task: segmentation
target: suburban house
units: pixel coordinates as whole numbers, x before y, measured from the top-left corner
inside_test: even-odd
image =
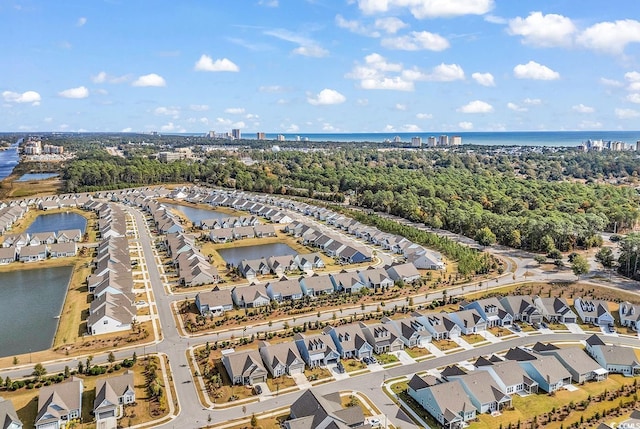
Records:
[[[290,279],[282,278],[282,280],[270,282],[266,284],[266,293],[270,299],[280,302],[290,300],[297,300],[302,299],[303,293],[298,279]]]
[[[35,233],[30,236],[29,245],[35,245],[44,244],[48,245],[56,242],[56,234],[53,232],[43,232],[39,233]]]
[[[626,301],[619,304],[619,311],[620,325],[628,327],[638,332],[638,322],[640,319],[640,305],[632,304]]]
[[[225,311],[229,311],[233,309],[233,301],[231,293],[228,289],[221,290],[216,287],[211,291],[199,292],[195,298],[195,304],[199,312],[203,316],[207,316],[211,315],[218,316],[223,315]]]
[[[340,429],[363,427],[367,427],[362,409],[359,407],[349,407],[343,408],[342,401],[339,392],[331,393],[324,396],[321,396],[308,389],[290,406],[290,418],[284,422],[285,429],[315,429],[319,428]]]
[[[13,246],[9,247],[0,247],[0,265],[4,265],[16,261],[18,255],[18,251],[17,247]]]
[[[546,320],[551,323],[576,323],[577,317],[575,313],[570,308],[567,302],[564,298],[552,297],[548,297],[544,298],[537,296],[534,299],[534,303],[544,318]]]
[[[538,389],[538,383],[530,377],[516,361],[507,360],[498,362],[494,362],[484,358],[484,364],[480,364],[476,361],[476,371],[486,371],[493,379],[500,389],[500,391],[510,395],[515,394],[526,394],[537,393]]]
[[[103,427],[117,427],[117,420],[123,416],[123,406],[135,402],[134,377],[133,371],[129,370],[122,375],[99,379],[96,381],[95,396],[93,407],[93,413],[97,422],[96,427],[99,429]]]
[[[70,241],[68,242],[62,242],[54,243],[49,245],[49,255],[51,258],[70,257],[76,256],[77,252],[77,245],[75,241]]]
[[[298,269],[297,264],[294,259],[294,255],[285,255],[281,256],[272,256],[267,258],[267,264],[271,272],[277,276],[281,276],[289,272]]]
[[[426,347],[427,344],[431,342],[432,337],[426,327],[427,323],[421,315],[420,317],[413,316],[400,319],[392,319],[385,317],[381,319],[382,323],[391,327],[395,330],[396,334],[403,342],[406,347]]]
[[[610,373],[618,373],[627,376],[635,376],[640,375],[640,364],[633,348],[624,347],[615,345],[607,345],[602,341],[598,335],[594,334],[586,340],[586,352]]]
[[[587,355],[583,349],[578,347],[560,348],[556,347],[548,350],[540,351],[540,354],[547,355],[552,355],[556,357],[572,375],[572,381],[579,384],[589,381],[601,381],[608,377],[608,371]]]
[[[574,307],[580,319],[583,323],[588,324],[605,327],[614,327],[614,316],[609,312],[608,303],[607,301],[586,299],[580,297],[574,298]]]
[[[437,421],[446,429],[458,429],[464,427],[466,422],[476,419],[476,409],[463,387],[461,381],[455,380],[450,382],[433,385],[426,385],[412,379],[409,384],[408,393],[417,402]],[[414,379],[419,376],[415,375]]]
[[[209,238],[212,242],[217,243],[225,243],[230,242],[234,240],[233,232],[233,228],[220,228],[218,229],[212,229],[209,233]]]
[[[332,363],[337,363],[340,359],[340,354],[337,350],[330,336],[320,334],[308,336],[299,333],[294,336],[295,343],[301,356],[309,368],[314,368],[320,366],[326,366]]]
[[[42,261],[46,259],[47,255],[47,249],[45,244],[41,244],[39,245],[35,245],[25,246],[20,249],[19,257],[19,261],[24,262],[29,262]]]
[[[80,229],[72,229],[68,230],[62,230],[58,231],[57,236],[57,242],[59,243],[70,242],[74,242],[79,243],[82,239],[82,233]]]
[[[431,335],[433,340],[439,340],[455,338],[459,337],[461,333],[461,329],[456,322],[451,319],[449,314],[445,313],[428,313],[423,316],[427,322],[426,328]]]
[[[261,382],[266,382],[267,376],[267,370],[264,368],[261,356],[258,350],[249,350],[240,352],[236,352],[232,349],[227,349],[222,351],[222,362],[233,385],[252,385]]]
[[[378,268],[369,267],[367,270],[358,271],[358,275],[366,287],[375,291],[382,288],[389,288],[394,286],[394,282],[389,276],[386,270],[380,267]]]
[[[0,398],[0,429],[22,429],[23,425],[18,416],[12,402],[1,397]]]
[[[359,276],[354,272],[350,272],[342,271],[342,272],[335,274],[330,275],[334,286],[334,290],[339,291],[346,293],[356,293],[360,291],[364,286]]]
[[[260,275],[265,275],[270,273],[270,268],[265,258],[259,258],[261,259],[247,260],[242,260],[240,264],[240,271],[244,277],[248,279],[252,279]]]
[[[284,375],[303,374],[305,367],[305,363],[301,356],[295,343],[290,342],[274,344],[273,345],[263,340],[259,345],[259,352],[268,370],[274,378]]]
[[[415,282],[415,281],[419,280],[421,276],[415,265],[409,262],[401,264],[394,265],[387,268],[387,272],[389,276],[394,282],[401,281],[406,284]]]
[[[25,233],[20,234],[6,234],[2,246],[7,247],[14,246],[19,249],[22,247],[29,245],[29,236]]]
[[[507,326],[511,324],[513,320],[513,316],[505,309],[500,301],[495,297],[488,298],[463,304],[462,308],[466,310],[475,309],[486,322],[486,328],[490,328],[496,326]]]
[[[61,429],[66,427],[69,422],[74,419],[79,419],[82,415],[82,395],[84,387],[81,379],[72,377],[65,382],[48,386],[43,386],[40,390],[38,398],[38,411],[35,420],[35,429]]]
[[[87,319],[87,329],[89,334],[93,335],[97,335],[114,332],[130,330],[136,315],[136,308],[132,305],[131,301],[126,294],[112,294],[108,292],[95,299],[92,303],[89,316]]]
[[[372,261],[372,253],[368,248],[361,246],[356,247],[347,245],[338,250],[335,255],[338,256],[341,263],[357,264]]]
[[[512,322],[521,321],[531,323],[538,323],[542,322],[542,315],[534,303],[532,297],[520,295],[518,296],[506,296],[499,299],[499,301],[503,307],[512,317]]]
[[[274,237],[276,236],[276,232],[274,226],[271,224],[262,224],[258,225],[254,225],[254,232],[256,237]]]
[[[299,254],[294,257],[294,260],[300,270],[305,271],[310,271],[315,269],[324,268],[325,264],[322,258],[319,253],[312,253],[308,254]]]
[[[395,330],[388,325],[380,323],[372,325],[367,325],[360,321],[360,327],[362,330],[368,343],[373,346],[374,353],[379,354],[388,352],[401,351],[404,347],[404,341],[394,332]]]
[[[476,309],[472,309],[448,313],[449,318],[459,326],[461,334],[468,335],[478,333],[486,330],[486,322]]]
[[[372,345],[368,343],[361,327],[355,324],[349,324],[334,327],[328,325],[322,332],[334,340],[333,341],[342,359],[352,358],[361,359],[367,357],[372,357],[373,351]]]
[[[253,285],[234,287],[231,292],[233,301],[236,306],[242,308],[252,308],[270,305],[270,300],[263,286]]]
[[[479,413],[490,413],[511,406],[511,396],[503,391],[490,374],[485,371],[473,371],[465,375],[448,377],[451,383],[454,379],[460,381],[471,402]]]
[[[442,259],[441,255],[437,253],[428,250],[418,245],[414,244],[406,247],[403,251],[406,261],[415,265],[417,269],[440,270],[445,270],[446,266]]]
[[[331,294],[334,292],[334,286],[330,276],[328,274],[320,275],[315,274],[309,277],[304,277],[300,278],[300,286],[304,295],[307,296],[318,296],[322,295]]]
[[[571,384],[572,375],[555,356],[547,355],[539,355],[536,359],[518,362],[525,371],[529,377],[536,381],[541,389],[548,393],[552,393],[560,389],[565,385]]]

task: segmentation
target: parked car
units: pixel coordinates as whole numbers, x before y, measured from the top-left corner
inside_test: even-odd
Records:
[[[345,369],[342,363],[340,362],[338,362],[336,368],[339,373],[344,373],[345,371]]]
[[[541,322],[541,327],[547,329],[548,329],[548,326],[546,322]]]
[[[372,356],[370,359],[371,362],[369,362],[374,364],[377,363],[377,359],[376,358]]]
[[[369,425],[370,423],[371,427],[378,427],[382,424],[381,423],[380,419],[376,418],[370,418],[369,421]]]
[[[512,329],[516,332],[521,332],[521,330],[522,330],[520,326],[514,323],[512,326]]]
[[[262,393],[262,389],[260,385],[255,385],[257,386],[254,386],[255,393],[258,395],[260,395]]]

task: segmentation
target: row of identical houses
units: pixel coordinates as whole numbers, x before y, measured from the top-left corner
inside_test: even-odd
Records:
[[[298,271],[311,272],[316,269],[320,269],[325,267],[324,259],[317,253],[303,254],[272,256],[265,258],[249,259],[245,259],[241,261],[238,267],[241,274],[248,280],[255,280],[258,276],[271,274],[279,276],[285,275],[293,271]]]
[[[467,371],[455,365],[444,368],[438,375],[414,375],[408,384],[408,394],[419,403],[443,428],[454,429],[465,427],[466,423],[476,418],[477,414],[495,412],[512,406],[512,396],[532,394],[542,391],[551,393],[573,383],[579,384],[591,381],[600,381],[606,379],[609,373],[620,373],[626,375],[636,375],[640,369],[634,350],[626,347],[608,346],[595,334],[587,340],[586,350],[580,347],[559,348],[554,345],[537,343],[531,348],[512,348],[502,357],[493,355],[488,358],[481,357],[474,364],[472,370]]]
[[[300,300],[306,297],[312,298],[337,293],[356,293],[365,287],[374,290],[391,286],[398,281],[409,283],[413,282],[420,278],[420,273],[410,262],[387,267],[369,268],[365,270],[316,275],[306,277],[302,276],[290,279],[285,276],[276,281],[270,281],[265,284],[254,284],[243,286],[238,286],[231,289],[215,289],[211,291],[201,292],[196,295],[196,305],[203,316],[214,315],[221,315],[226,311],[233,309],[234,305],[239,308],[255,308],[268,305],[273,301],[279,302]],[[317,256],[309,255],[298,255],[294,257],[287,257],[286,262],[291,268],[304,266],[304,261],[314,261]],[[274,257],[276,261],[283,257]]]
[[[94,335],[130,330],[135,319],[137,313],[133,291],[133,279],[129,246],[127,235],[127,228],[126,215],[123,209],[116,205],[104,203],[98,203],[92,207],[98,215],[98,230],[101,240],[96,250],[96,255],[93,261],[93,272],[87,279],[88,291],[93,296],[87,320],[87,329],[89,334]]]
[[[82,380],[76,377],[72,377],[64,382],[42,387],[39,392],[35,422],[35,429],[63,429],[69,427],[72,421],[81,419],[82,415],[84,385]],[[123,407],[136,401],[133,371],[128,371],[121,375],[101,378],[96,381],[95,394],[92,411],[98,428],[117,428],[117,420],[123,416]],[[0,397],[0,429],[22,429],[23,425],[19,418],[11,401],[5,400]]]
[[[9,205],[1,201],[0,202],[0,235],[3,235],[12,230],[13,224],[24,217],[28,210],[28,206],[13,205]]]
[[[28,262],[42,261],[48,258],[72,257],[76,255],[78,250],[77,243],[82,240],[82,233],[79,228],[54,232],[11,234],[5,235],[0,250],[0,265],[7,264],[15,261]]]
[[[184,286],[193,286],[219,283],[220,277],[217,268],[210,263],[208,258],[203,255],[195,244],[195,238],[182,232],[166,233],[165,240],[165,247],[170,258],[176,269],[179,282]]]

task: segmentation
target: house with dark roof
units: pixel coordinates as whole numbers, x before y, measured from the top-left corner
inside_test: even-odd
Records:
[[[261,356],[258,350],[249,350],[240,352],[236,352],[232,349],[227,349],[222,352],[222,363],[229,377],[234,385],[253,385],[260,382],[266,382],[267,376],[267,371],[264,367]]]
[[[390,326],[386,324],[380,323],[369,325],[364,324],[363,322],[359,322],[360,327],[362,330],[368,343],[374,347],[374,353],[378,354],[390,352],[399,351],[404,348],[404,343],[400,337],[396,334],[394,329]]]
[[[459,380],[453,381],[419,388],[415,390],[410,386],[407,393],[437,421],[446,429],[458,429],[464,426],[468,422],[476,418],[476,409],[467,394]]]
[[[371,357],[373,353],[373,346],[367,340],[360,325],[354,324],[349,324],[338,326],[327,326],[322,332],[332,339],[342,359],[353,358],[361,359],[367,357]]]
[[[453,322],[448,313],[425,313],[424,317],[427,322],[426,327],[434,340],[439,340],[455,338],[459,337],[461,333],[461,329],[454,320]]]
[[[337,363],[340,359],[340,354],[337,350],[331,337],[327,335],[318,334],[309,336],[299,333],[294,336],[294,340],[300,354],[308,367],[313,368],[320,366],[324,366]]]
[[[339,429],[360,428],[367,429],[371,426],[364,424],[365,420],[362,408],[358,407],[349,407],[343,408],[341,398],[339,392],[332,393],[321,396],[308,389],[295,401],[290,405],[290,419],[283,422],[286,429]]]
[[[533,298],[535,305],[546,320],[551,323],[576,323],[577,317],[575,313],[571,309],[566,299],[557,297],[541,297],[537,296]]]
[[[499,301],[503,307],[512,317],[512,321],[521,321],[531,323],[538,323],[542,322],[542,315],[539,310],[534,304],[533,299],[529,296],[517,295],[519,296],[506,296],[499,299]]]
[[[465,335],[469,335],[485,331],[486,329],[486,322],[476,309],[470,309],[449,313],[448,317],[460,327],[461,334]]]
[[[278,377],[287,374],[287,375],[302,374],[305,368],[305,363],[300,354],[296,344],[291,342],[272,344],[266,341],[262,341],[259,345],[259,352],[266,367],[273,377]]]
[[[489,413],[507,408],[511,406],[511,396],[502,390],[488,372],[484,371],[473,371],[467,374],[456,376],[449,376],[449,381],[457,380],[461,382],[463,388],[474,406],[479,413]]]
[[[464,310],[475,309],[486,322],[486,328],[490,328],[496,326],[507,326],[512,324],[513,317],[504,307],[497,297],[491,297],[463,304]]]
[[[586,351],[593,359],[610,373],[618,373],[627,376],[635,376],[640,375],[640,364],[633,348],[605,344],[598,335],[594,334],[586,340]]]

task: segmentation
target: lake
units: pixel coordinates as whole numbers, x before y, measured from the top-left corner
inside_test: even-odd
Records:
[[[2,302],[2,311],[0,311],[0,357],[9,356],[48,349],[52,345],[58,323],[58,317],[61,312],[69,282],[73,271],[73,266],[38,269],[27,269],[0,273],[0,302]]]
[[[263,258],[267,258],[271,256],[296,255],[297,253],[288,245],[281,243],[271,243],[261,245],[240,247],[221,249],[217,251],[225,261],[235,266],[238,266],[242,260],[247,259],[249,260]]]
[[[26,173],[16,180],[17,182],[36,181],[49,179],[55,177],[59,176],[58,175],[57,173]]]
[[[37,216],[35,220],[26,231],[27,233],[56,232],[61,230],[80,229],[84,236],[87,222],[86,218],[76,213],[70,212],[65,212],[63,213],[43,214]]]
[[[0,151],[0,181],[10,175],[14,168],[19,162],[19,155],[17,151],[17,147],[22,140],[21,138],[19,141],[6,150]]]
[[[165,206],[170,209],[174,209],[183,213],[193,224],[199,225],[202,220],[213,219],[221,219],[231,217],[229,214],[213,210],[205,209],[200,208],[196,207],[185,206],[177,204],[165,203],[161,203]]]

